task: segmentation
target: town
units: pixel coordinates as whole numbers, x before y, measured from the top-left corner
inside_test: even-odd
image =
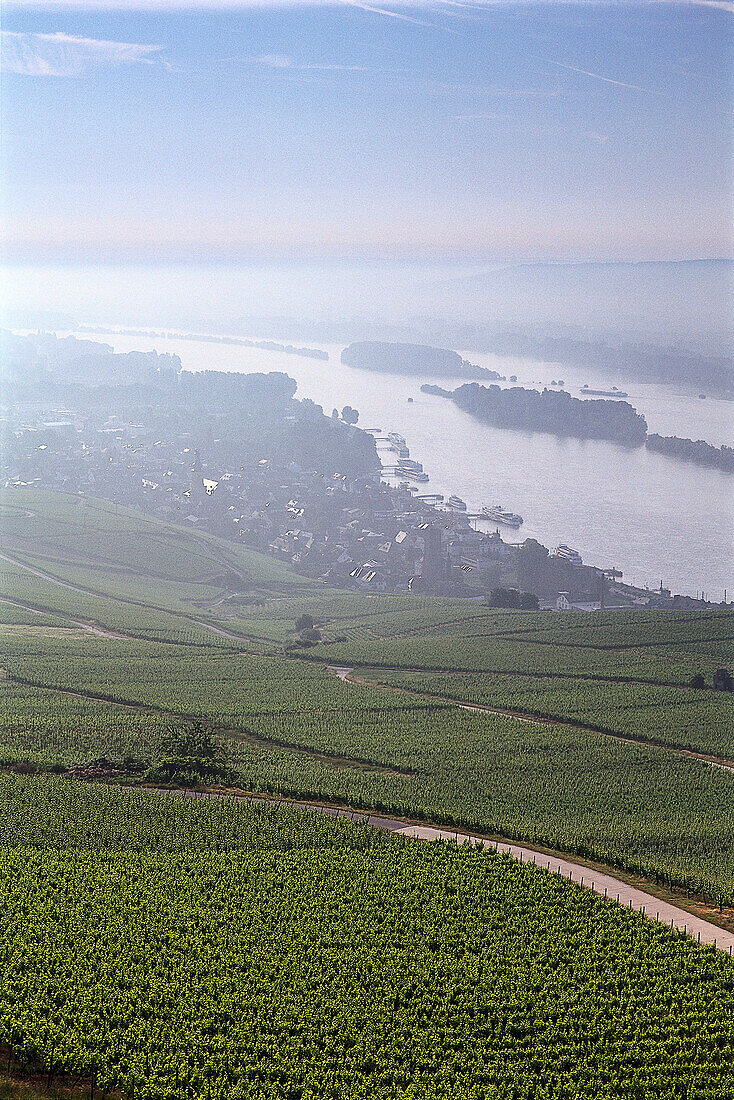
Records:
[[[532,538],[510,543],[484,521],[482,530],[466,512],[403,481],[391,485],[389,475],[406,463],[404,441],[380,455],[373,435],[356,427],[357,411],[348,406],[328,417],[312,401],[295,399],[295,383],[284,374],[248,375],[184,372],[176,357],[138,354],[115,355],[109,346],[47,336],[33,338],[4,336],[9,403],[2,409],[3,448],[0,481],[5,487],[35,487],[104,498],[168,521],[190,525],[272,555],[308,577],[329,585],[372,593],[422,593],[484,599],[506,606],[592,610],[605,606],[704,606],[704,601],[635,589],[622,583],[620,573],[584,565],[579,554],[563,546],[552,552]]]

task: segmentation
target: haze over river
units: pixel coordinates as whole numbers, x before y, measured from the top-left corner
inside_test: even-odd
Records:
[[[297,396],[314,400],[328,413],[349,403],[360,411],[359,426],[399,432],[406,438],[412,458],[422,462],[431,481],[418,487],[421,493],[456,493],[477,513],[483,504],[501,504],[525,517],[521,530],[502,529],[506,542],[532,537],[551,548],[562,542],[579,549],[586,564],[620,568],[629,583],[654,588],[662,583],[676,592],[719,600],[734,597],[734,475],[680,461],[637,447],[496,428],[478,421],[446,399],[420,393],[420,385],[428,380],[451,390],[462,380],[368,372],[340,364],[341,346],[309,345],[329,351],[329,362],[272,351],[182,339],[133,335],[98,335],[80,332],[73,335],[112,344],[117,352],[154,350],[179,354],[184,369],[253,372],[284,371],[298,382]],[[538,388],[560,378],[574,397],[584,384],[603,390],[615,385],[629,393],[629,402],[646,417],[650,432],[701,439],[715,445],[734,445],[734,402],[683,392],[683,387],[639,383],[611,372],[461,351],[463,357],[507,376],[517,375],[517,384]]]

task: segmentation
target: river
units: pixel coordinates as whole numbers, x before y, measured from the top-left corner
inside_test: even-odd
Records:
[[[405,437],[412,457],[422,462],[431,480],[419,492],[457,493],[476,512],[485,503],[500,504],[523,515],[525,521],[520,531],[502,530],[507,542],[532,537],[552,548],[561,541],[579,549],[586,564],[620,568],[629,583],[656,588],[662,583],[676,592],[717,600],[734,595],[734,514],[732,508],[733,475],[675,460],[642,447],[632,448],[602,441],[561,438],[542,433],[504,430],[484,424],[445,399],[420,393],[425,377],[375,373],[345,366],[340,361],[342,346],[317,345],[330,353],[328,362],[278,352],[176,338],[135,335],[97,335],[80,332],[73,335],[112,344],[117,352],[154,350],[178,354],[185,370],[284,371],[298,382],[297,396],[314,399],[328,413],[347,404],[359,409],[359,425],[397,431]],[[572,366],[461,351],[465,358],[509,376],[515,374],[519,384],[537,387],[562,379],[571,395],[578,396],[582,385],[605,390],[615,385],[629,393],[628,401],[646,417],[650,431],[704,440],[715,445],[734,443],[734,403],[684,392],[683,387],[639,383],[616,375]],[[449,389],[461,380],[429,379]]]

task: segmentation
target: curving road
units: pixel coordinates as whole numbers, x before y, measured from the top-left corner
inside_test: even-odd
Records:
[[[699,943],[709,944],[734,955],[734,934],[638,888],[623,882],[612,874],[593,870],[556,855],[549,856],[521,846],[472,836],[461,831],[444,829],[429,825],[407,823],[396,818],[378,815],[366,815],[362,812],[282,799],[271,799],[276,802],[313,812],[342,817],[408,837],[421,840],[454,839],[463,843],[473,843],[495,852],[505,853],[524,862],[532,862],[597,893],[615,900],[696,938]],[[37,576],[70,590],[94,596],[100,594],[59,579],[16,560],[0,551],[0,558]],[[463,709],[503,714],[527,722],[540,723],[549,721],[489,707],[448,700]],[[97,635],[116,638],[129,636],[105,629],[60,613],[76,626]],[[190,619],[217,634],[240,641],[245,637],[209,623]],[[353,668],[342,666],[326,666],[344,682],[359,682],[351,679]],[[732,766],[686,750],[669,750],[695,757],[711,765],[733,770]],[[222,797],[197,791],[196,797]],[[375,683],[371,686],[391,689],[390,685]],[[187,792],[158,791],[170,794]],[[32,612],[39,608],[27,607]]]
[[[478,845],[491,852],[504,853],[522,862],[529,862],[635,910],[693,937],[698,943],[711,945],[734,956],[734,934],[645,891],[622,881],[611,873],[598,871],[553,854],[543,853],[520,845],[473,836],[461,830],[450,830],[426,824],[411,823],[385,815],[373,815],[360,811],[289,799],[257,798],[245,795],[227,795],[242,801],[266,801],[329,816],[349,819],[356,824],[366,825],[410,838],[426,841],[447,840]],[[223,797],[222,793],[198,792],[153,788],[157,793],[183,797]]]

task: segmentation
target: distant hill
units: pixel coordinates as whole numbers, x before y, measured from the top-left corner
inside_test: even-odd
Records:
[[[530,263],[499,266],[479,274],[437,282],[425,288],[425,311],[459,324],[478,326],[485,331],[516,325],[527,333],[539,330],[548,335],[585,334],[587,339],[601,335],[675,345],[702,354],[730,354],[734,337],[731,306],[734,289],[734,262],[725,258],[675,262],[545,263]]]

